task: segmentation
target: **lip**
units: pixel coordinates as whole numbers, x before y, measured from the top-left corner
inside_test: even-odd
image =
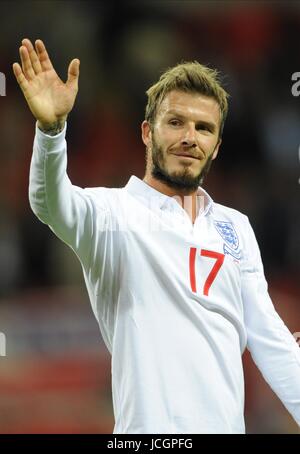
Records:
[[[186,158],[200,160],[200,158],[187,153],[186,154],[184,153],[171,153],[175,156],[182,158]]]

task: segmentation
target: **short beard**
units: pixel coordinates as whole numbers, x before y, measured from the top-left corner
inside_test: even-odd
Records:
[[[194,177],[190,175],[188,168],[185,168],[183,172],[170,174],[165,168],[164,163],[164,157],[162,148],[158,145],[153,136],[152,143],[152,166],[151,175],[156,179],[164,183],[169,187],[176,190],[179,190],[185,193],[195,192],[198,188],[198,187],[202,185],[205,178],[209,172],[212,162],[212,155],[208,158],[206,163],[200,173]],[[147,150],[147,154],[151,151]]]

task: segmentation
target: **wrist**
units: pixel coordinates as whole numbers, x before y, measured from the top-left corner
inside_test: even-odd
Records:
[[[44,133],[48,135],[53,136],[58,135],[64,128],[66,120],[66,116],[65,118],[61,119],[49,124],[40,123],[42,122],[38,121],[37,124],[38,128]]]

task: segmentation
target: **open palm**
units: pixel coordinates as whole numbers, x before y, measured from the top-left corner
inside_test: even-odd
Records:
[[[52,65],[46,49],[41,40],[35,40],[35,49],[29,39],[22,39],[22,46],[19,48],[22,67],[17,63],[13,63],[13,70],[16,78],[22,90],[31,111],[37,120],[43,125],[47,126],[59,121],[64,121],[73,107],[78,90],[79,64],[79,59],[73,59],[70,64],[68,70],[68,79],[65,83],[60,79]]]

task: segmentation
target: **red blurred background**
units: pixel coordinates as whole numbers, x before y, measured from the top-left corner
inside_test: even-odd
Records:
[[[300,292],[299,190],[300,100],[291,93],[291,75],[299,69],[300,3],[153,1],[94,2],[90,1],[2,1],[0,5],[0,71],[6,75],[6,96],[0,98],[0,209],[0,331],[6,335],[6,357],[0,357],[0,433],[111,433],[113,429],[109,357],[90,307],[79,264],[74,254],[35,218],[28,204],[28,176],[34,132],[34,120],[27,108],[11,70],[12,63],[19,60],[18,49],[22,38],[43,39],[57,71],[64,80],[70,60],[77,57],[81,60],[80,90],[75,107],[69,118],[67,133],[70,177],[75,185],[118,187],[124,185],[132,174],[143,177],[145,152],[140,136],[140,124],[143,119],[146,99],[145,91],[166,68],[182,60],[196,60],[220,69],[224,76],[224,84],[231,95],[229,115],[226,124],[221,152],[204,186],[216,201],[237,209],[248,215],[256,232],[274,305],[292,333],[300,330],[299,298]],[[297,426],[267,385],[246,351],[244,358],[246,385],[246,425],[248,433],[297,433]]]

